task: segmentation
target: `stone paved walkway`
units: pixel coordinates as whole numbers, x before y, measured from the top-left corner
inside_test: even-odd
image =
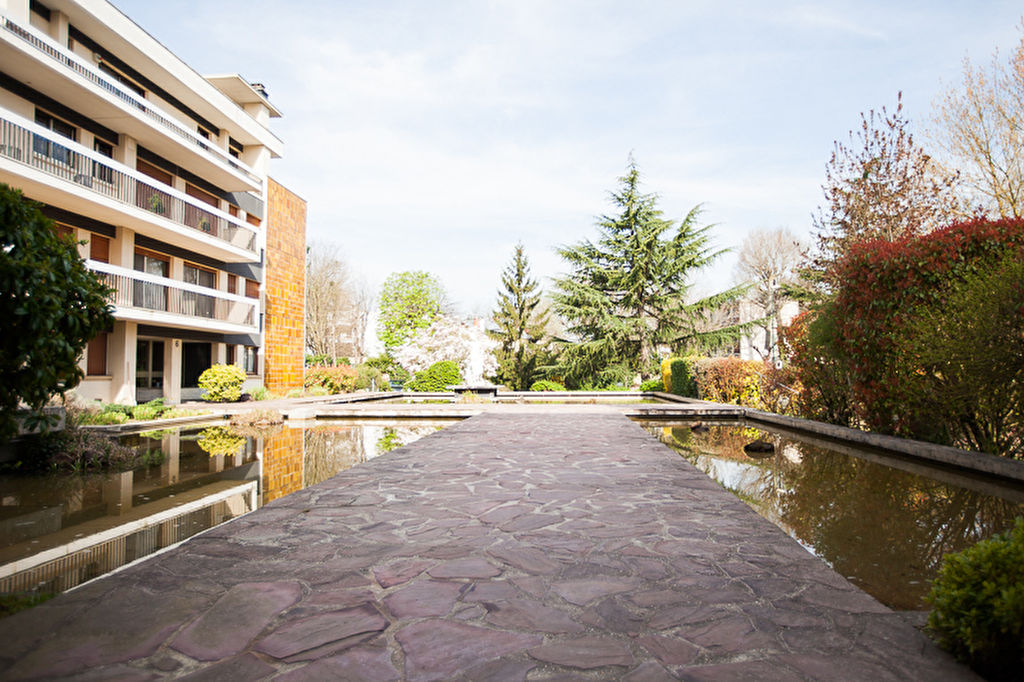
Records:
[[[559,412],[552,414],[482,414],[222,526],[175,549],[0,622],[0,679],[144,680],[171,677],[199,680],[521,680],[525,679],[728,680],[970,680],[973,676],[891,611],[848,583],[769,523],[620,414]]]

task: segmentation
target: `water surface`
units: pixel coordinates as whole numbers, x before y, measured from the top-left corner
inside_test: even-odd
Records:
[[[1024,492],[1018,487],[1000,485],[883,456],[877,453],[769,431],[738,423],[726,424],[683,422],[672,424],[647,422],[644,426],[660,439],[782,529],[856,585],[895,610],[925,609],[924,598],[945,554],[965,548],[1011,527],[1015,518],[1024,515]],[[743,446],[759,438],[773,444],[776,454],[757,458],[745,454]]]
[[[335,474],[445,427],[452,421],[405,420],[398,424],[332,420],[260,430],[231,428],[222,422],[150,432],[124,437],[122,441],[145,454],[146,464],[128,472],[90,475],[0,475],[0,593],[63,591],[306,487],[327,480]]]

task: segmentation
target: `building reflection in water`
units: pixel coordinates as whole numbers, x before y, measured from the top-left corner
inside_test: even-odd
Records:
[[[323,482],[335,474],[437,430],[452,422],[413,422],[399,426],[353,422],[312,422],[304,426],[259,430],[233,429],[220,424],[149,432],[125,437],[125,443],[142,451],[148,464],[131,471],[101,475],[0,476],[0,593],[63,591],[313,484]]]

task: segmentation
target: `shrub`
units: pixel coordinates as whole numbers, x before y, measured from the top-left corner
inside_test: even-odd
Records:
[[[1024,259],[1008,258],[1002,262],[946,287],[940,300],[925,307],[903,331],[907,337],[906,348],[922,370],[908,377],[908,410],[916,419],[906,425],[917,437],[1009,457],[1024,458],[1024,373]]]
[[[761,362],[755,361],[746,361],[733,357],[725,358],[703,358],[694,363],[694,380],[698,388],[698,397],[703,400],[758,408],[762,406],[760,391],[761,384],[760,375]]]
[[[934,412],[918,399],[923,388],[918,378],[929,371],[915,350],[914,324],[927,309],[943,310],[949,295],[974,277],[991,271],[1007,260],[1019,260],[1024,244],[1024,220],[977,220],[950,226],[920,237],[906,238],[891,242],[876,240],[855,244],[836,266],[835,281],[842,283],[832,304],[818,312],[819,323],[835,329],[818,337],[827,345],[823,353],[813,348],[813,355],[831,358],[841,380],[848,383],[856,417],[872,430],[909,437],[937,439],[955,444],[958,437],[968,437],[975,415],[961,415],[956,408]],[[935,433],[936,424],[955,424],[961,433]],[[985,400],[985,386],[979,398]]]
[[[161,419],[170,419],[184,417],[203,415],[208,414],[209,410],[197,410],[178,407],[174,407],[166,410],[161,414]]]
[[[309,367],[311,366],[326,365],[329,359],[329,355],[321,353],[322,354],[310,354],[305,356],[305,366]]]
[[[803,390],[792,367],[788,365],[780,369],[769,361],[764,361],[760,368],[760,388],[761,408],[774,413],[797,415],[797,400]]]
[[[355,367],[357,373],[357,377],[355,385],[356,390],[369,390],[374,389],[379,391],[388,389],[383,377],[383,373],[379,368],[371,366],[366,363],[361,363]]]
[[[566,389],[563,385],[555,381],[549,380],[538,380],[531,385],[529,390],[537,392],[565,391]]]
[[[137,465],[140,457],[137,451],[95,431],[72,428],[66,430],[46,433],[23,439],[17,449],[18,467],[27,470],[40,470],[86,472],[107,470],[114,471],[130,470]]]
[[[941,645],[988,679],[1017,679],[1024,664],[1024,518],[1018,518],[1013,529],[960,552],[947,555],[936,579],[928,599],[933,608],[928,621],[929,627]]]
[[[163,398],[158,398],[146,403],[132,407],[130,411],[132,419],[143,421],[155,419],[159,418],[166,409]]]
[[[242,388],[246,375],[243,369],[235,365],[229,365],[217,364],[203,371],[198,380],[199,387],[205,390],[203,397],[206,401],[217,402],[233,402],[240,399],[242,392]]]
[[[377,369],[389,376],[390,380],[404,382],[408,381],[411,377],[410,373],[404,368],[390,355],[386,353],[379,356],[368,358],[364,364],[368,367]]]
[[[146,404],[142,404],[132,408],[132,419],[143,421],[157,419],[161,411],[158,407]]]
[[[698,391],[694,376],[694,367],[696,362],[696,358],[690,357],[685,358],[673,358],[669,363],[669,389],[671,393],[686,397],[698,397]]]
[[[113,425],[126,423],[129,419],[129,415],[124,412],[116,411],[94,410],[86,410],[76,419],[77,425]]]
[[[341,366],[319,366],[307,368],[304,382],[305,388],[321,387],[331,394],[354,391],[359,377],[356,369],[347,365]]]
[[[211,456],[223,455],[230,456],[239,452],[245,445],[246,441],[245,437],[226,427],[220,426],[205,428],[199,435],[197,443],[200,448]]]
[[[271,394],[264,386],[259,386],[250,390],[249,393],[250,399],[254,401],[263,401],[271,398]]]
[[[672,355],[661,360],[660,366],[662,381],[662,387],[665,392],[672,392],[671,377],[671,363],[678,359]]]
[[[663,379],[653,379],[643,382],[640,387],[640,390],[644,392],[653,392],[662,391],[663,387]]]
[[[418,372],[413,380],[406,385],[409,390],[419,392],[430,392],[445,391],[449,386],[462,383],[462,378],[457,364],[451,361],[441,361],[432,365],[425,370]]]

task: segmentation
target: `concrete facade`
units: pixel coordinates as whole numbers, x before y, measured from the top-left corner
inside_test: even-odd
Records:
[[[79,254],[114,291],[115,325],[88,344],[80,363],[86,377],[76,390],[81,399],[134,403],[161,397],[170,402],[199,397],[198,375],[213,363],[234,363],[249,369],[249,386],[263,384],[264,254],[267,240],[269,165],[284,149],[268,125],[279,114],[261,85],[248,83],[236,75],[201,76],[106,0],[0,0],[0,180],[40,203],[62,231],[83,242]]]

